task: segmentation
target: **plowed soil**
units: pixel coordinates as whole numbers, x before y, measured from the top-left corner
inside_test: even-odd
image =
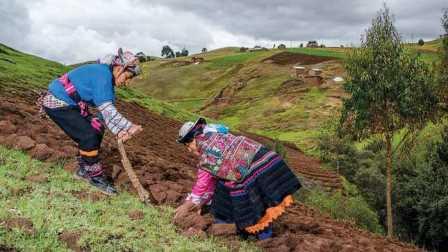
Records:
[[[175,139],[181,122],[166,118],[146,110],[136,104],[123,102],[118,102],[118,108],[122,113],[133,121],[143,126],[144,131],[126,144],[127,153],[144,187],[151,192],[159,204],[179,205],[191,188],[195,175],[195,157],[188,153],[184,146],[176,144]],[[297,203],[286,212],[274,225],[275,238],[256,243],[263,249],[273,251],[420,251],[413,246],[372,234],[355,228],[352,224],[336,221],[301,204]],[[35,95],[22,94],[12,97],[0,96],[0,144],[24,150],[37,159],[48,161],[63,159],[69,160],[66,169],[73,170],[76,166],[73,158],[76,154],[76,146],[52,121],[41,119],[37,114],[37,109],[34,104]],[[119,189],[134,191],[124,171],[121,171],[121,162],[114,138],[106,135],[102,148],[105,167]],[[237,238],[229,228],[222,230],[213,226],[210,215],[196,216],[197,220],[182,224],[180,232],[186,235],[198,235],[203,238],[211,233],[216,235],[225,236],[230,248],[234,249],[238,248]],[[311,158],[305,156],[299,151],[293,148],[288,148],[290,166],[299,174],[312,179],[322,177],[326,180],[334,179],[334,174],[319,171],[319,162]],[[98,197],[79,195],[89,200],[94,200]],[[41,184],[46,180],[39,180]]]
[[[267,63],[271,63],[281,65],[299,64],[304,65],[311,65],[331,60],[336,60],[337,58],[332,57],[320,56],[316,56],[299,53],[286,52],[283,52],[276,54],[263,60],[263,62]]]

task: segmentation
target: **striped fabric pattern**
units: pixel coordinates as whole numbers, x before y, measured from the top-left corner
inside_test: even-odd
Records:
[[[112,102],[106,102],[98,107],[98,109],[103,117],[105,123],[108,128],[112,133],[116,135],[123,131],[127,131],[131,128],[133,124],[129,121],[117,111],[116,107],[114,106]]]
[[[298,179],[279,155],[263,147],[256,155],[252,164],[256,166],[246,178],[242,181],[229,183],[229,181],[219,180],[216,184],[215,192],[212,203],[211,210],[214,217],[229,223],[235,223],[240,230],[257,224],[262,217],[265,216],[267,209],[277,206],[282,203],[287,196],[295,193],[301,186]]]

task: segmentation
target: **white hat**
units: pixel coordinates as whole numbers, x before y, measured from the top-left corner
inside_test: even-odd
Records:
[[[176,141],[179,143],[184,143],[188,142],[195,136],[198,129],[204,129],[202,128],[206,125],[206,121],[204,118],[200,118],[194,123],[190,121],[186,122],[182,125],[182,126],[179,131],[178,138]]]

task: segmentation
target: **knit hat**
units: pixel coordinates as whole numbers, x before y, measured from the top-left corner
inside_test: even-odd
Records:
[[[139,66],[139,62],[138,57],[135,56],[132,52],[128,51],[123,52],[122,48],[119,48],[118,51],[117,55],[111,54],[109,54],[102,58],[96,61],[100,64],[107,64],[113,66],[121,66],[125,68],[126,70],[131,72],[135,75],[137,75],[141,74],[141,70]]]
[[[192,141],[195,136],[202,133],[205,125],[207,124],[205,119],[204,118],[200,118],[194,123],[190,121],[189,121],[183,124],[179,131],[179,133],[178,137],[176,141],[179,143],[183,143],[184,144]]]

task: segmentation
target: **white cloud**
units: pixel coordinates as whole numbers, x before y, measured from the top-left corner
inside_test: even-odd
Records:
[[[158,1],[128,0],[36,0],[32,1],[20,0],[0,0],[0,41],[16,48],[69,64],[94,59],[121,47],[158,56],[163,45],[169,44],[176,51],[185,46],[190,52],[198,52],[204,47],[211,49],[228,46],[249,46],[260,45],[268,47],[281,43],[296,45],[307,40],[318,40],[329,45],[335,45],[359,42],[360,36],[368,26],[372,18],[381,6],[383,1],[336,0],[332,1],[286,0],[271,1],[265,0],[253,0],[227,1],[209,0],[204,2],[172,0]],[[396,17],[398,30],[406,37],[422,38],[427,39],[436,37],[440,32],[440,16],[446,0],[415,1],[410,3],[404,0],[386,0]]]

